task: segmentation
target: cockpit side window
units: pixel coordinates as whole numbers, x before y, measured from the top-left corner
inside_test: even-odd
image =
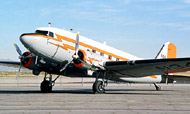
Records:
[[[49,32],[49,36],[52,37],[54,37],[54,34],[51,32]]]
[[[47,37],[48,31],[46,31],[36,30],[36,33],[43,34],[41,35],[46,35]]]
[[[46,31],[36,30],[36,34],[37,33],[48,36],[48,31]],[[54,33],[53,32],[49,32],[49,36],[52,37],[54,37]]]

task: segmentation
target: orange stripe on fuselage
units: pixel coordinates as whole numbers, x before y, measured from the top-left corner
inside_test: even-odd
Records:
[[[121,57],[106,51],[100,49],[84,43],[83,42],[79,42],[79,45],[83,46],[87,48],[89,48],[93,50],[95,50],[102,53],[112,56],[116,58],[118,58],[122,60],[128,60],[128,59]],[[76,41],[72,39],[62,36],[56,34],[56,35],[58,39],[62,39],[68,41],[69,42],[76,43]],[[58,40],[57,39],[57,41],[58,41]]]
[[[153,75],[149,76],[156,79],[157,77]]]
[[[117,55],[111,53],[100,49],[84,43],[83,42],[79,42],[79,45],[83,46],[87,48],[91,48],[90,49],[98,51],[98,52],[106,54],[116,58],[119,58],[121,60],[130,60]],[[76,43],[76,41],[72,39],[66,37],[56,34],[57,38],[55,38],[43,35],[35,34],[30,34],[26,36],[38,36],[54,40],[60,42],[62,42],[62,40],[68,41],[69,42]],[[64,50],[67,46],[68,48],[73,50],[73,47],[68,45],[64,44],[64,47],[59,45],[56,45],[63,48]]]
[[[90,59],[88,60],[92,65],[92,61],[95,61],[100,62],[100,61],[94,58],[87,57]]]

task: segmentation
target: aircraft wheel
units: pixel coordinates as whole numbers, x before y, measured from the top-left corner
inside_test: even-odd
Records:
[[[92,88],[94,93],[100,93],[98,94],[105,93],[105,90],[103,86],[103,82],[101,81],[95,81],[94,85],[93,83],[93,88]]]
[[[50,85],[50,81],[45,80],[41,83],[41,87],[39,88],[41,88],[41,92],[45,93],[49,93],[52,92],[52,85]]]
[[[157,86],[156,89],[157,91],[161,90],[161,86]]]

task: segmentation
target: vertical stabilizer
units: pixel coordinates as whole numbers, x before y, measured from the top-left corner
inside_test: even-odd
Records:
[[[176,47],[173,43],[169,42],[166,42],[162,47],[161,49],[155,58],[158,59],[171,58],[176,58]]]

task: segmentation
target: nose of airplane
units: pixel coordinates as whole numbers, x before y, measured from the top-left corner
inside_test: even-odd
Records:
[[[20,40],[22,44],[23,44],[25,48],[34,53],[39,51],[40,50],[44,50],[44,48],[42,47],[47,46],[47,38],[46,38],[42,35],[37,34],[33,33],[29,33],[27,34],[23,34],[20,36]]]
[[[28,46],[29,46],[32,39],[30,38],[32,37],[27,34],[23,34],[20,36],[20,40],[23,45],[28,48]]]
[[[23,44],[27,38],[26,38],[25,34],[23,34],[20,36],[20,40]]]

